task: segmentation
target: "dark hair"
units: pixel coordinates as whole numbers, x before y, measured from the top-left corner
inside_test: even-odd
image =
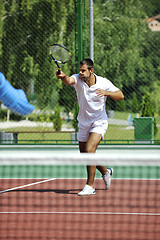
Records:
[[[81,62],[80,60],[80,64],[81,66],[86,64],[87,65],[89,70],[92,68],[94,68],[94,64],[92,60],[90,58],[87,58],[83,59]]]

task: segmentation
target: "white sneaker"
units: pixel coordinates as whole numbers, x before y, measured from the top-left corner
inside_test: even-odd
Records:
[[[111,177],[113,173],[113,169],[111,168],[107,168],[108,171],[107,172],[103,177],[104,182],[105,184],[105,188],[106,190],[109,189],[109,188],[111,184]]]
[[[78,193],[79,196],[92,195],[96,194],[95,193],[95,189],[92,187],[86,184],[84,188],[81,192]]]

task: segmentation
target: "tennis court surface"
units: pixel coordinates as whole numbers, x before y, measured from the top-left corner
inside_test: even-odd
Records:
[[[104,148],[106,147],[99,148],[96,154],[79,154],[76,147],[71,148],[42,146],[21,146],[17,147],[6,146],[0,149],[0,239],[88,239],[142,239],[155,240],[160,238],[160,147],[145,147],[145,146],[130,148],[116,147]],[[84,186],[86,182],[86,165],[99,165],[113,166],[114,172],[111,187],[108,191],[104,190],[104,183],[98,171],[96,174],[95,184],[96,194],[89,196],[78,196],[77,194]]]

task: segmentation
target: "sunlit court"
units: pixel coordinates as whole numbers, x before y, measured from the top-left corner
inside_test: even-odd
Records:
[[[1,167],[0,176],[0,222],[0,233],[1,239],[33,239],[106,239],[106,234],[108,239],[159,239],[160,233],[159,227],[160,221],[160,204],[159,200],[160,196],[160,168],[159,164],[160,152],[159,148],[148,147],[144,146],[131,148],[125,148],[120,146],[116,149],[105,147],[100,147],[95,155],[78,154],[78,147],[72,147],[56,146],[52,147],[38,146],[33,147],[29,146],[10,147],[6,145],[0,152],[0,163]],[[77,194],[82,188],[86,181],[86,173],[85,166],[88,164],[103,164],[113,167],[114,172],[110,189],[104,191],[104,184],[101,176],[97,173],[94,185],[95,185],[96,194],[91,196],[78,196]]]

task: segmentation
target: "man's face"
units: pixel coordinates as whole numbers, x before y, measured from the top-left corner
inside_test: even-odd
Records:
[[[85,63],[84,65],[80,65],[79,75],[80,79],[84,80],[84,81],[90,78],[91,74],[93,71],[92,69],[89,70],[87,65]]]

